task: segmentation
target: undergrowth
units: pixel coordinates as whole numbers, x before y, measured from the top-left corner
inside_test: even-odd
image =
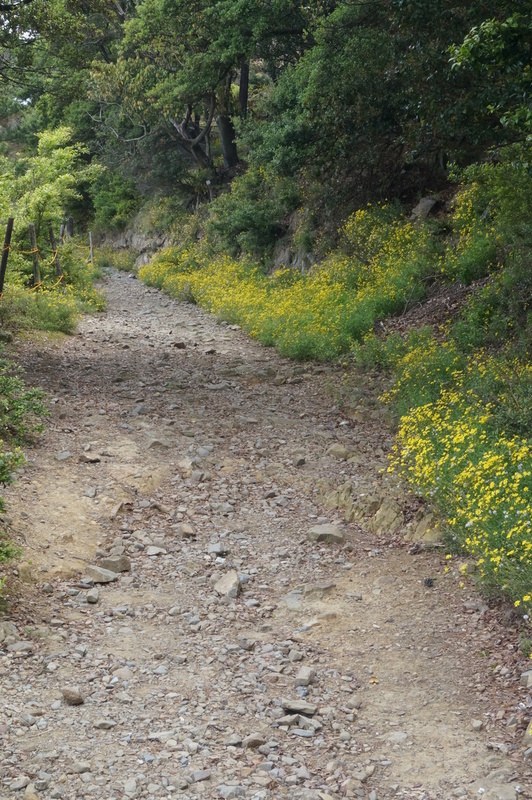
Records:
[[[0,483],[4,486],[12,482],[15,471],[23,465],[25,459],[20,445],[31,439],[34,435],[42,430],[42,421],[47,412],[44,402],[44,393],[41,389],[28,388],[20,376],[19,371],[11,362],[0,355]],[[20,555],[20,550],[0,530],[0,564],[16,558]],[[0,496],[0,513],[4,512],[4,501]],[[0,592],[3,584],[3,579],[0,579]]]
[[[423,329],[382,337],[370,332],[354,351],[359,364],[388,370],[394,378],[392,388],[382,399],[395,407],[399,418],[398,433],[390,469],[399,472],[421,496],[430,498],[448,523],[450,547],[474,556],[481,587],[489,594],[505,595],[530,618],[532,609],[532,367],[530,363],[532,279],[529,266],[532,255],[532,227],[529,211],[532,199],[532,178],[525,158],[515,161],[513,148],[503,154],[498,162],[469,169],[464,178],[469,182],[458,196],[469,234],[460,240],[453,257],[462,280],[489,276],[480,289],[472,294],[458,318],[441,330]]]

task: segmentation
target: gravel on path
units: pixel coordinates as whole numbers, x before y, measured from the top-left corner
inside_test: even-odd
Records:
[[[359,499],[381,489],[391,434],[380,411],[362,401],[354,416],[336,406],[335,391],[344,371],[339,365],[293,364],[194,307],[176,302],[125,274],[112,272],[105,278],[108,312],[84,319],[75,337],[19,345],[19,357],[31,382],[44,386],[52,400],[51,422],[15,486],[6,489],[10,532],[25,541],[24,562],[10,582],[11,603],[0,623],[0,800],[47,798],[78,800],[191,798],[426,800],[481,797],[490,800],[532,797],[530,769],[522,739],[531,702],[528,686],[518,686],[525,663],[498,612],[444,571],[444,555],[423,550],[411,555],[397,536],[375,535],[322,505],[323,488],[350,483]]]

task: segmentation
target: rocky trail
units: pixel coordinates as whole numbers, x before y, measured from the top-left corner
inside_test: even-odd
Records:
[[[84,320],[74,338],[16,345],[30,382],[42,385],[52,399],[51,419],[17,483],[6,491],[9,534],[24,546],[24,561],[9,582],[10,601],[0,621],[0,800],[50,798],[94,800],[192,798],[427,800],[470,798],[506,800],[532,796],[530,745],[522,741],[532,703],[524,659],[501,609],[487,606],[453,560],[446,574],[444,550],[406,547],[400,531],[382,529],[395,500],[381,506],[381,524],[347,521],[335,488],[374,515],[373,497],[384,490],[382,471],[392,442],[386,422],[362,384],[354,412],[339,410],[333,396],[344,372],[337,365],[294,365],[192,306],[179,304],[122,273],[111,273],[105,278],[108,312]],[[405,499],[410,527],[419,519]]]

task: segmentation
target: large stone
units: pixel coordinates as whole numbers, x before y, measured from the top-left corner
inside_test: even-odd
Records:
[[[33,580],[32,569],[31,565],[27,562],[20,562],[17,567],[18,576],[21,582],[27,583],[31,583]]]
[[[392,533],[396,532],[403,526],[404,522],[403,512],[401,506],[394,499],[385,499],[372,521],[368,524],[368,529],[377,533]]]
[[[412,541],[416,543],[419,542],[427,544],[436,544],[441,542],[443,538],[443,533],[435,516],[431,513],[429,513],[420,520],[414,528],[412,532],[406,535],[405,539]]]
[[[532,688],[532,670],[527,670],[521,674],[520,679],[520,685],[526,688]]]
[[[61,690],[65,704],[72,706],[82,705],[84,703],[84,699],[80,692],[78,688],[74,687],[66,687]]]
[[[242,745],[244,748],[255,749],[265,744],[267,740],[266,740],[262,734],[258,733],[251,733],[242,740]]]
[[[312,527],[307,534],[307,538],[312,541],[333,544],[341,544],[346,540],[341,530],[338,526],[330,524],[325,524],[323,525],[317,525]]]
[[[19,639],[19,635],[16,627],[12,622],[4,621],[0,623],[0,643],[4,641],[6,638],[11,637],[10,641],[13,641],[15,639]]]
[[[14,779],[9,783],[9,789],[15,791],[19,791],[24,788],[30,784],[30,778],[26,776],[21,776]]]
[[[316,672],[314,668],[307,666],[302,666],[299,670],[295,678],[295,687],[305,687],[315,682],[316,678]]]
[[[339,443],[335,443],[328,448],[327,454],[332,456],[340,460],[346,460],[352,454],[345,446]]]
[[[305,716],[314,716],[318,710],[316,705],[309,703],[304,700],[294,700],[282,699],[281,702],[282,708],[289,713],[301,714]]]
[[[97,604],[99,600],[99,591],[96,587],[92,587],[87,593],[86,598],[88,603],[91,604]]]
[[[12,653],[27,653],[32,652],[35,648],[34,643],[29,641],[17,641],[8,645],[7,650]]]
[[[85,571],[85,575],[96,583],[107,583],[115,581],[118,577],[117,573],[95,565],[89,565]]]
[[[113,556],[109,556],[100,560],[99,566],[114,573],[126,572],[131,570],[131,560],[125,555],[115,555]]]
[[[423,197],[419,202],[413,209],[411,214],[410,221],[415,221],[425,219],[436,204],[436,199],[429,197]]]
[[[214,586],[215,591],[220,595],[235,599],[239,594],[241,589],[241,584],[237,573],[235,570],[231,570],[218,580]]]

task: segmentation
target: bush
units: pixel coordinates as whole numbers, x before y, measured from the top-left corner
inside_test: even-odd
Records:
[[[131,179],[124,179],[117,172],[104,171],[91,186],[91,194],[95,212],[94,219],[96,226],[108,230],[122,230],[140,206],[141,199],[136,189],[135,182]]]
[[[208,227],[212,234],[219,239],[223,247],[234,257],[244,253],[258,259],[268,259],[278,238],[287,230],[286,217],[297,208],[299,201],[299,191],[295,180],[288,178],[270,178],[263,168],[255,170],[249,170],[233,182],[230,192],[222,195],[214,201]]]

